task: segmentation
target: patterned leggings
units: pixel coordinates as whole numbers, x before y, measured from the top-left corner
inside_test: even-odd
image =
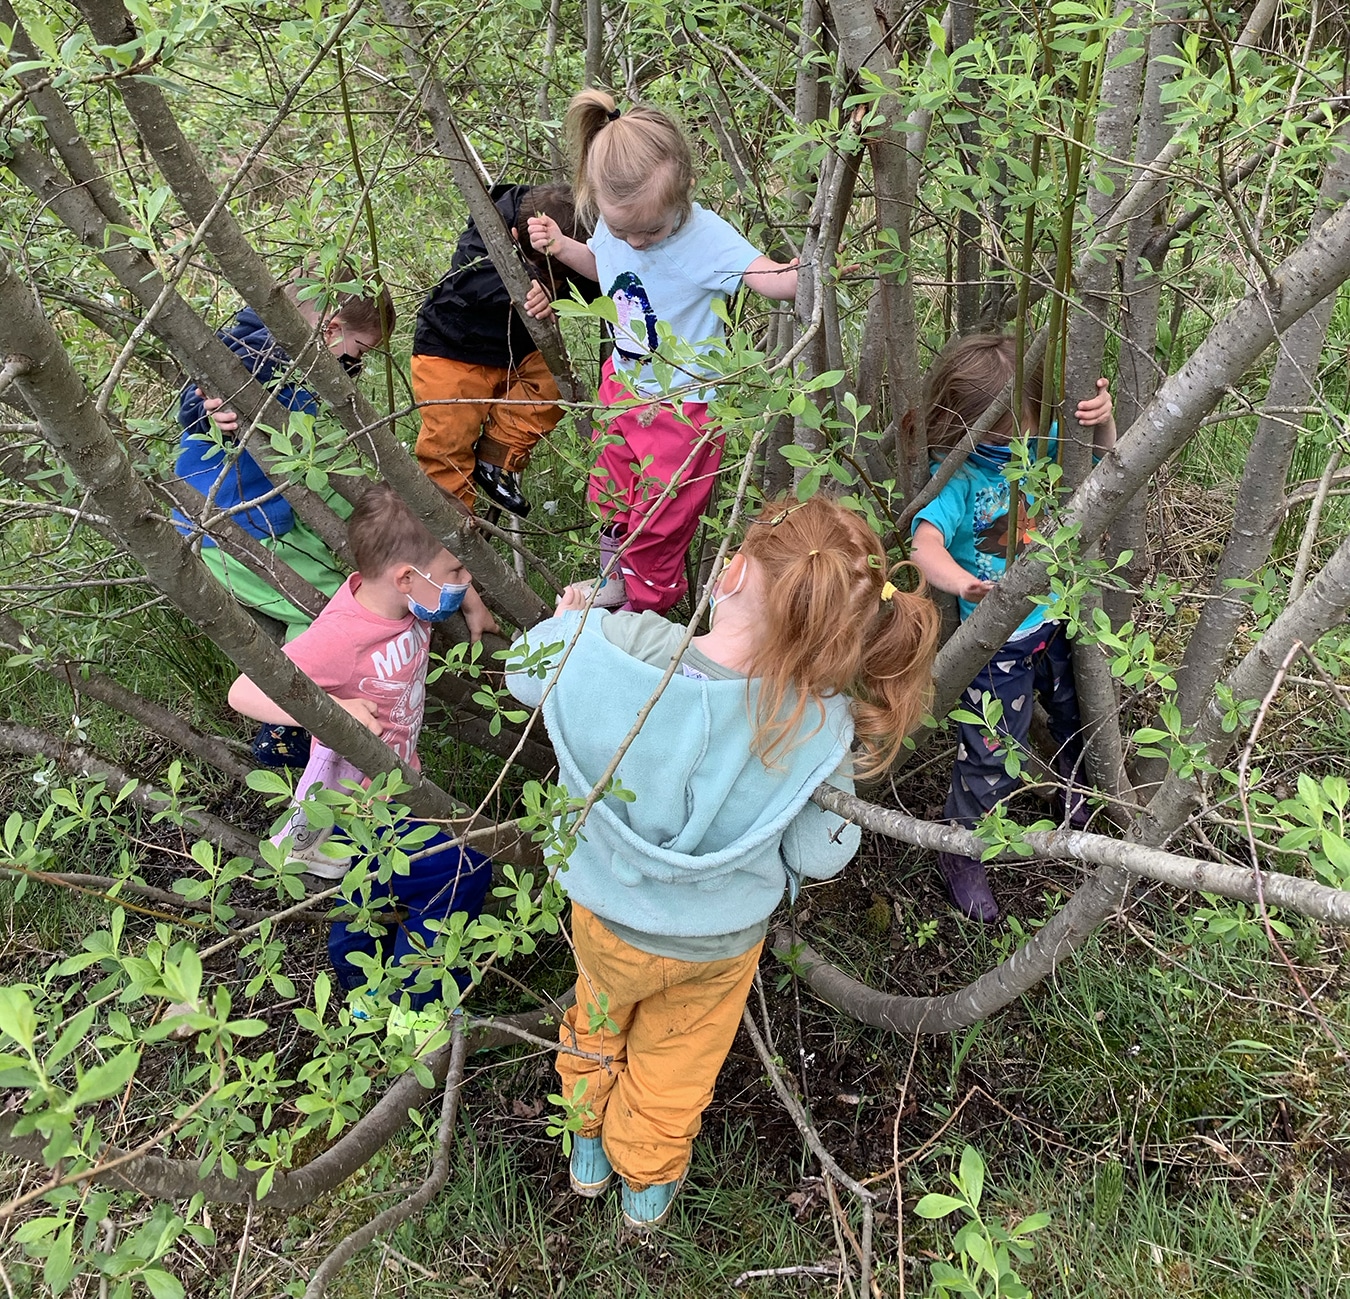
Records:
[[[986,692],[1003,702],[1003,717],[994,730],[1026,749],[1033,711],[1033,695],[1039,697],[1048,714],[1050,732],[1059,746],[1055,766],[1062,778],[1075,772],[1081,783],[1081,724],[1067,638],[1060,623],[1049,622],[1006,643],[963,693],[962,707],[980,714],[982,695]],[[1003,745],[986,737],[984,725],[959,722],[957,755],[944,814],[945,818],[969,827],[1019,786],[1020,779],[1009,775],[1005,767]]]

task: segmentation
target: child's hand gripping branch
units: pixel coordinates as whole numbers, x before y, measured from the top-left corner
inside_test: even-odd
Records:
[[[1094,428],[1094,451],[1099,456],[1109,450],[1116,444],[1117,432],[1113,411],[1113,403],[1107,379],[1103,377],[1096,380],[1096,395],[1078,403],[1075,412],[1075,419],[1083,428]]]
[[[221,398],[207,396],[200,387],[196,390],[198,396],[202,398],[203,411],[225,438],[233,438],[237,436],[240,416]]]

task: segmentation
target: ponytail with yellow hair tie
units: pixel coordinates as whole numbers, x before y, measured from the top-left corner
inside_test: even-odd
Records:
[[[881,593],[881,602],[884,604],[892,600],[898,592],[898,588],[889,580],[884,583]]]

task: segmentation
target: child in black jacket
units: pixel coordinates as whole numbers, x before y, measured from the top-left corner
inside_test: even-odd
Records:
[[[520,474],[537,442],[555,427],[562,415],[557,386],[489,257],[481,235],[472,220],[459,240],[448,275],[429,293],[418,314],[411,361],[412,387],[423,420],[415,449],[422,469],[441,489],[473,510],[476,483],[496,505],[523,517],[531,508],[520,492]],[[585,239],[589,232],[578,224],[570,185],[498,185],[490,193],[513,236],[532,215],[550,215],[570,236]],[[588,301],[599,295],[599,286],[533,250],[523,244],[536,283],[526,307],[537,318],[552,316],[547,303],[568,296],[574,282]]]

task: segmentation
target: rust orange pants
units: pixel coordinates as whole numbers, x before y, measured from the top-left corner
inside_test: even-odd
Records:
[[[472,511],[476,495],[472,476],[476,458],[516,473],[527,464],[534,446],[560,422],[559,390],[540,353],[535,351],[514,368],[482,366],[434,356],[413,355],[411,359],[412,390],[417,403],[447,403],[422,405],[416,455],[424,473],[444,491],[457,497]]]
[[[675,1180],[684,1173],[717,1077],[731,1047],[758,964],[762,943],[738,957],[709,962],[687,962],[645,953],[618,938],[589,910],[572,902],[572,931],[578,961],[577,1002],[568,1009],[559,1031],[561,1042],[613,1058],[609,1065],[561,1052],[556,1059],[564,1096],[571,1098],[578,1079],[587,1082],[583,1098],[595,1115],[581,1129],[584,1136],[601,1135],[606,1155],[633,1191]],[[604,993],[611,1027],[604,1027],[597,996]],[[593,1013],[598,1027],[590,1030]]]

